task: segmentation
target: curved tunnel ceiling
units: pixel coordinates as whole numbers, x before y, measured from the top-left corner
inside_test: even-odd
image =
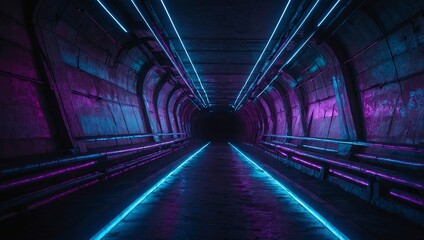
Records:
[[[88,6],[91,8],[104,9],[104,13],[94,13],[100,17],[103,24],[108,24],[107,30],[120,35],[117,31],[127,31],[127,41],[134,41],[144,43],[163,66],[172,67],[173,76],[184,86],[199,106],[214,109],[239,109],[246,100],[259,94],[288,61],[293,59],[309,40],[321,31],[332,32],[330,26],[344,20],[340,15],[358,7],[362,1],[267,1],[259,3],[255,1],[132,1],[116,2],[105,0],[98,1],[98,6]]]

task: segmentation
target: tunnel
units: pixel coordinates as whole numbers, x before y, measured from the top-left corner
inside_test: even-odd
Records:
[[[0,239],[424,239],[424,1],[400,0],[143,0],[17,0],[0,2]]]

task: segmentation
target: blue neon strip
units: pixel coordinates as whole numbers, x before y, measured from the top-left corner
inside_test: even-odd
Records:
[[[165,47],[159,39],[157,35],[155,33],[145,17],[134,1],[135,0],[131,0],[132,3],[135,8],[152,34],[167,56],[168,58],[176,69],[186,85],[188,86],[190,90],[196,98],[198,98],[194,92],[194,91],[190,85],[187,81],[180,69],[178,65],[174,62],[173,58],[171,57]],[[196,87],[196,90],[202,101],[198,101],[202,103],[203,102],[205,108],[205,103],[200,93]]]
[[[163,0],[161,0],[161,2],[166,13],[170,21],[177,36],[186,54],[198,80],[203,91],[206,97],[207,102],[209,105],[209,99],[205,89],[200,78],[196,69],[186,48],[180,36],[174,23],[166,6]],[[202,99],[203,101],[203,98]]]
[[[338,4],[340,1],[341,0],[337,0],[337,1],[333,6],[327,13],[323,18],[317,25],[317,27],[321,27],[320,26],[326,19]]]
[[[240,154],[253,165],[265,174],[268,178],[282,189],[291,197],[302,206],[319,221],[330,231],[339,239],[349,239],[333,225],[315,210],[311,207],[299,197],[284,185],[278,181],[262,168],[251,159],[248,157],[236,147],[230,143],[227,143],[232,147]]]
[[[265,88],[255,97],[254,101],[256,101],[256,99],[264,93],[272,84],[278,77],[278,73]]]
[[[311,39],[315,32],[313,32],[301,45],[294,53],[286,62],[282,67],[286,66],[299,52],[310,39]]]
[[[258,64],[266,50],[272,39],[281,22],[284,15],[285,15],[287,8],[288,10],[289,5],[291,2],[291,0],[289,0],[286,5],[275,27],[270,37],[263,50],[255,64],[247,78],[243,86],[238,94],[236,99],[234,103],[234,107],[235,106],[237,105],[237,101],[239,98],[241,94],[251,77]]]
[[[267,68],[258,80],[256,85],[258,85],[262,80],[265,76],[266,74],[273,65],[278,58],[289,44],[294,37],[295,37],[297,33],[309,17],[310,15],[314,10],[320,1],[321,0],[317,0],[310,10],[306,16],[299,25],[294,32],[290,37],[285,43],[284,45],[277,54],[268,66]],[[243,101],[252,88],[253,86],[253,84],[251,84],[251,85],[241,100],[240,100],[238,105],[241,105]],[[237,106],[236,109],[238,109],[241,107]]]
[[[210,142],[209,142],[189,157],[187,159],[171,172],[163,178],[152,187],[144,193],[133,202],[123,211],[110,222],[91,238],[93,240],[101,239],[107,234],[120,222],[136,207],[153,192],[172,175],[175,173],[190,160],[194,157],[210,144]]]
[[[97,1],[103,8],[112,18],[121,28],[126,34],[128,32],[126,28],[117,20],[114,16],[106,7],[100,0],[97,0]]]

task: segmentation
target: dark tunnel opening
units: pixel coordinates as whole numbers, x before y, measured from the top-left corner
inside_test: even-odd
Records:
[[[192,123],[192,134],[195,139],[203,140],[220,141],[236,141],[241,140],[243,131],[242,122],[238,116],[238,115],[233,112],[225,111],[217,111],[211,112],[207,111],[203,111],[193,118]]]

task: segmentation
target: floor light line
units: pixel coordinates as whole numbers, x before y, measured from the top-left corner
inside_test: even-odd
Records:
[[[262,168],[250,158],[247,156],[240,150],[232,144],[228,142],[228,144],[247,160],[254,166],[258,169],[262,171],[267,177],[275,183],[282,189],[291,197],[302,206],[312,215],[319,221],[331,232],[339,239],[350,239],[347,237],[333,225],[315,210],[299,197],[283,184],[270,175],[269,173]]]
[[[183,162],[177,167],[154,185],[140,196],[110,222],[105,226],[90,239],[93,240],[101,239],[107,234],[118,224],[136,207],[153,192],[172,175],[175,173],[190,160],[194,157],[210,144],[210,141],[194,153]]]

